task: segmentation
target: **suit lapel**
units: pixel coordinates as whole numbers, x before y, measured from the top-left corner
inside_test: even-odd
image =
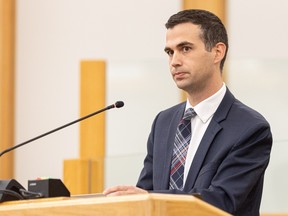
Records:
[[[206,155],[209,149],[209,148],[218,132],[223,128],[216,122],[212,121],[211,121],[202,139],[195,155],[191,166],[188,174],[186,182],[184,188],[184,190],[188,189],[188,190],[192,188],[195,182],[199,172],[201,168]]]
[[[165,163],[164,167],[162,179],[161,184],[162,182],[162,189],[167,189],[169,188],[170,170],[172,157],[173,151],[174,143],[177,127],[183,115],[185,108],[186,103],[185,102],[181,104],[180,103],[180,108],[176,111],[171,120],[171,122],[169,126],[168,133],[167,143],[163,143],[167,146],[167,151],[163,152],[163,154],[165,154],[164,160],[165,158],[164,165]]]
[[[231,92],[227,89],[226,93],[223,99],[215,113],[202,139],[195,155],[188,174],[186,182],[184,187],[184,191],[188,191],[192,189],[198,176],[199,172],[202,167],[203,162],[211,144],[212,144],[215,137],[222,128],[222,127],[219,123],[224,120],[225,120],[226,116],[227,116],[231,106],[235,99]]]

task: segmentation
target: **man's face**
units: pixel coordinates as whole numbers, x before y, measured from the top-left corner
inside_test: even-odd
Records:
[[[213,50],[210,52],[207,51],[203,42],[200,37],[201,33],[200,27],[191,23],[182,23],[184,24],[179,24],[167,30],[166,39],[166,44],[165,51],[169,57],[169,65],[172,76],[178,88],[185,90],[187,92],[192,92],[205,90],[213,81],[213,77],[215,73],[215,53]]]

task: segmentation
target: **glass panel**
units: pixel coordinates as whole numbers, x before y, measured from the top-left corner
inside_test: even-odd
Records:
[[[261,209],[262,212],[288,212],[287,198],[288,190],[287,186],[288,178],[288,156],[288,138],[287,127],[288,117],[287,113],[288,107],[288,99],[287,95],[288,91],[288,70],[288,61],[284,59],[283,60],[275,59],[235,59],[233,60],[228,60],[228,85],[236,97],[249,106],[260,112],[269,121],[273,135],[273,144],[270,163],[266,172],[264,188]]]

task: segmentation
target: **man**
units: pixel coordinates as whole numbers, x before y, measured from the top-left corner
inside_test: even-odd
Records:
[[[136,187],[132,186],[117,186],[109,188],[102,193],[106,195],[116,195],[153,192],[181,194],[200,194],[203,200],[234,215],[253,216],[259,215],[259,210],[262,193],[264,173],[269,161],[272,142],[272,136],[268,122],[258,113],[237,100],[223,83],[222,72],[228,48],[228,40],[226,30],[220,19],[210,12],[202,10],[185,10],[171,16],[166,24],[167,30],[165,51],[168,55],[171,74],[177,86],[187,93],[187,101],[159,113],[154,121],[147,145],[148,152],[144,162],[144,167],[141,173]],[[186,118],[188,111],[190,109],[190,117]]]

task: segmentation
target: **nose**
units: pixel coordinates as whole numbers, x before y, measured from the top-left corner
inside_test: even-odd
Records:
[[[170,66],[173,67],[177,67],[181,65],[182,64],[181,60],[181,56],[178,52],[174,52],[173,55],[170,60]]]

